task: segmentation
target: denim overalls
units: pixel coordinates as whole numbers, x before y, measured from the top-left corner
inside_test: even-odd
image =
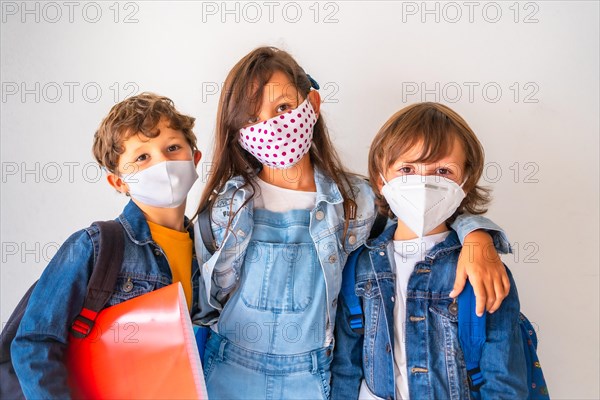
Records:
[[[314,243],[309,231],[310,210],[295,210],[279,213],[261,209],[254,209],[254,227],[243,265],[240,286],[226,303],[218,323],[218,333],[212,332],[207,344],[205,358],[205,376],[210,398],[215,399],[247,398],[274,399],[304,398],[309,399],[329,398],[329,367],[332,357],[332,344],[326,345],[324,334],[327,315],[326,304],[326,285],[323,272]]]

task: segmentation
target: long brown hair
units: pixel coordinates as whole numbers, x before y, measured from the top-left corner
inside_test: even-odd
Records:
[[[463,174],[466,178],[463,188],[467,195],[452,218],[466,211],[472,214],[482,214],[487,211],[486,207],[490,200],[490,190],[477,184],[482,174],[484,165],[484,149],[475,134],[463,118],[447,106],[438,103],[424,102],[408,106],[395,113],[382,127],[373,140],[369,154],[369,177],[376,195],[376,201],[381,214],[393,216],[388,204],[376,186],[376,182],[380,181],[380,174],[395,163],[400,156],[416,145],[422,144],[422,151],[417,160],[411,162],[431,163],[439,160],[451,152],[456,138],[461,145],[465,153],[465,164]]]
[[[239,61],[228,74],[222,90],[218,107],[215,139],[213,147],[213,155],[212,170],[202,195],[196,216],[206,208],[212,209],[216,198],[216,193],[224,186],[227,181],[236,176],[241,176],[245,184],[237,190],[249,185],[253,188],[251,196],[246,202],[252,198],[256,189],[254,182],[255,172],[262,167],[261,163],[252,155],[241,147],[238,141],[239,131],[247,122],[250,116],[255,115],[260,106],[264,87],[276,71],[284,73],[295,87],[300,95],[306,98],[311,88],[311,83],[307,75],[290,54],[274,47],[259,47],[248,54]],[[310,159],[313,164],[336,183],[344,200],[345,208],[355,206],[353,192],[342,164],[331,142],[322,114],[320,114],[314,127],[313,144],[310,149]],[[345,211],[345,235],[351,213]],[[228,227],[239,209],[234,212],[230,209]]]

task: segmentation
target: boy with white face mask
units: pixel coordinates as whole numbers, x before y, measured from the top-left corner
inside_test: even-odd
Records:
[[[123,261],[113,293],[105,307],[117,304],[176,282],[181,282],[190,314],[194,315],[198,309],[198,264],[193,251],[193,230],[184,215],[187,194],[198,177],[195,168],[201,157],[193,130],[194,118],[179,113],[170,99],[150,93],[143,93],[116,104],[102,122],[94,137],[93,153],[100,166],[107,171],[107,182],[119,192],[132,197],[117,221],[122,225],[124,240]],[[71,325],[82,309],[88,284],[99,246],[99,232],[97,226],[93,225],[75,233],[63,244],[44,271],[32,294],[11,349],[13,365],[26,398],[70,398],[64,355]]]
[[[397,399],[486,398],[527,398],[528,392],[524,353],[519,328],[519,302],[515,285],[509,271],[510,291],[499,309],[487,316],[487,339],[484,345],[480,365],[483,382],[478,394],[470,393],[468,376],[458,338],[457,307],[451,296],[458,258],[462,247],[455,231],[449,228],[451,222],[461,213],[482,214],[489,199],[489,191],[476,185],[483,171],[484,154],[482,146],[466,122],[448,107],[435,103],[420,103],[405,108],[390,118],[375,137],[369,153],[369,173],[378,201],[379,212],[397,218],[397,223],[389,227],[377,238],[367,243],[357,258],[354,290],[361,300],[364,314],[364,336],[352,329],[350,304],[339,296],[336,329],[336,345],[332,367],[332,398],[365,399],[393,398]]]

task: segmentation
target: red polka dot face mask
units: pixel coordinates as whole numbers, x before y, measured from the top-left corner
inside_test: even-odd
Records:
[[[309,150],[312,142],[313,128],[317,120],[314,110],[307,97],[297,108],[256,124],[240,129],[239,141],[242,147],[249,152],[263,164],[272,167],[282,169],[288,168],[296,164]]]

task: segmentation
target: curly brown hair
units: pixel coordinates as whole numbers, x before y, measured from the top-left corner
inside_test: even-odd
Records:
[[[482,174],[484,165],[484,149],[475,134],[463,118],[447,106],[437,103],[425,102],[411,105],[404,108],[393,115],[382,127],[375,137],[371,145],[368,162],[369,168],[369,177],[376,195],[376,201],[381,214],[393,216],[388,204],[376,184],[380,179],[380,175],[395,163],[398,158],[416,145],[422,145],[422,151],[418,159],[411,162],[431,163],[441,159],[450,153],[456,139],[460,143],[465,153],[465,164],[463,174],[466,178],[463,188],[467,195],[451,219],[465,211],[474,214],[482,214],[488,211],[486,207],[490,200],[490,190],[477,184]]]
[[[125,150],[123,142],[135,134],[141,134],[149,138],[156,138],[160,133],[157,126],[162,118],[168,119],[170,128],[181,131],[193,151],[197,150],[196,137],[193,130],[195,118],[179,113],[175,108],[173,101],[169,98],[152,93],[145,92],[128,98],[113,106],[108,115],[104,118],[94,136],[94,141],[92,149],[95,158],[99,164],[110,172],[118,174],[119,157]]]

